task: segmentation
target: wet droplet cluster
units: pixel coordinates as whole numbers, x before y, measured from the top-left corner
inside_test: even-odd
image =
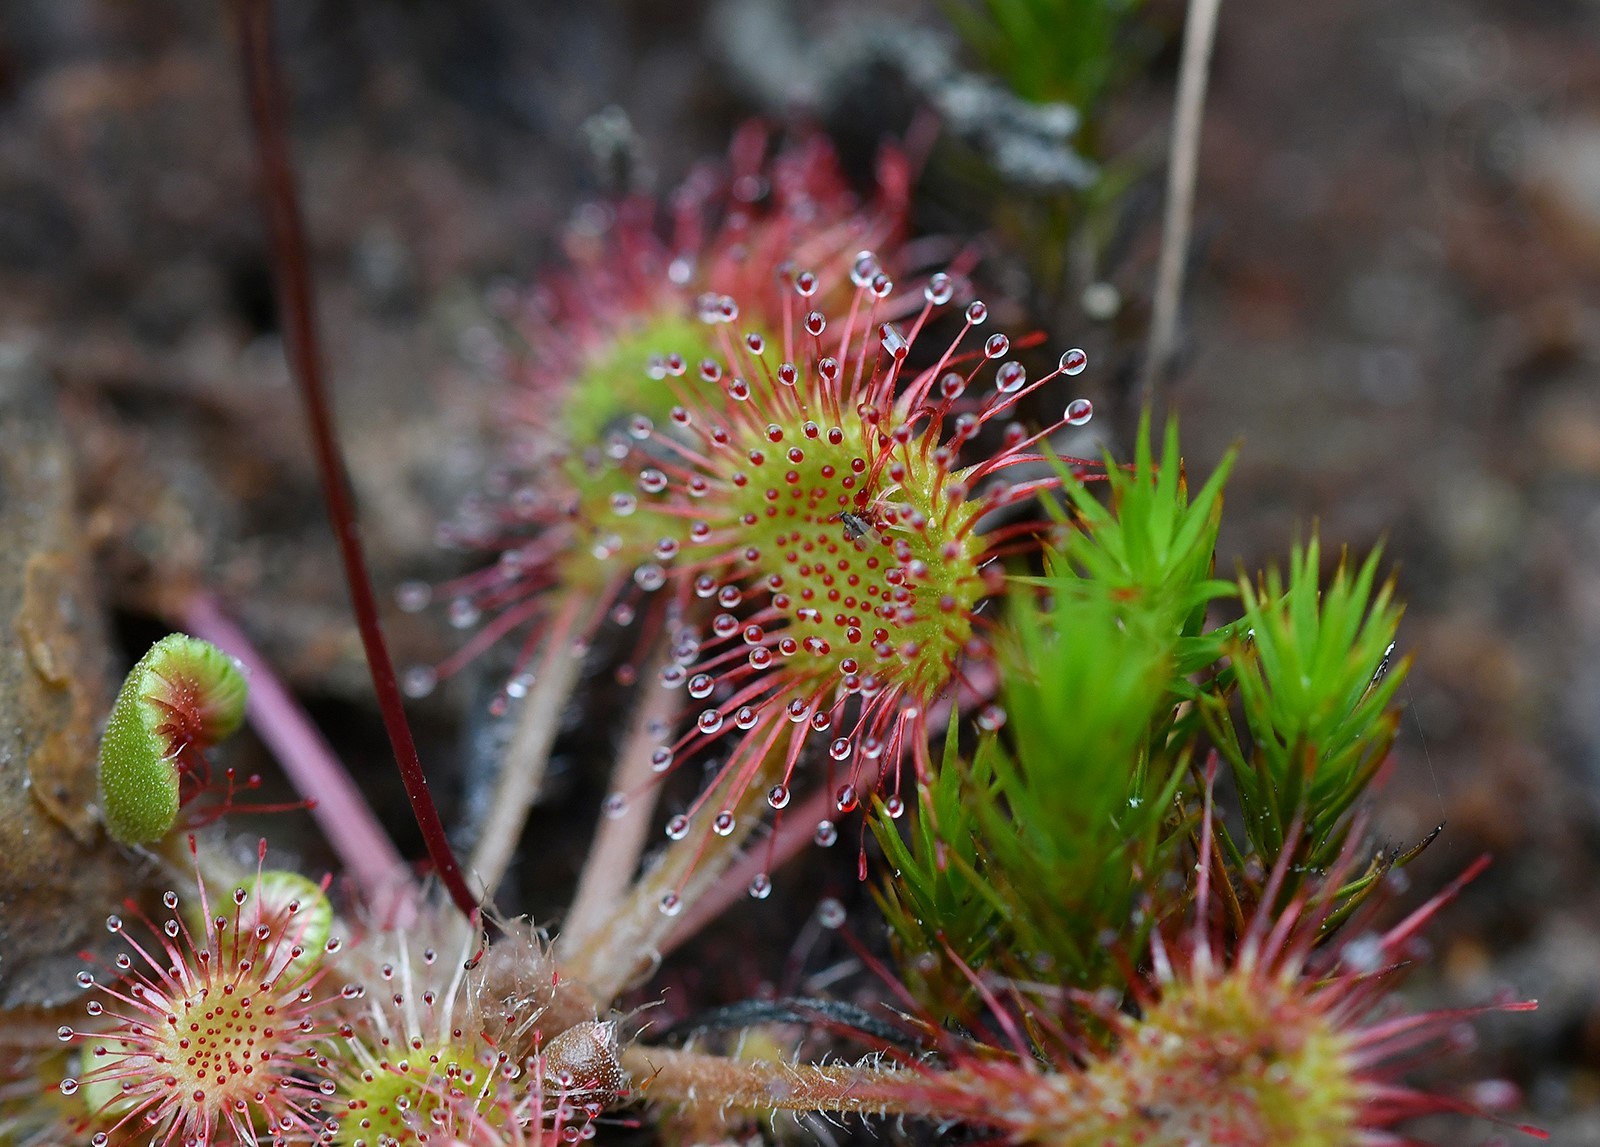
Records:
[[[701,705],[684,735],[656,751],[658,770],[723,737],[733,745],[716,781],[693,808],[668,820],[668,838],[687,837],[694,814],[710,798],[721,802],[708,827],[716,835],[732,833],[742,791],[764,772],[781,773],[768,801],[777,811],[788,805],[791,777],[810,738],[825,746],[839,813],[852,812],[876,783],[897,778],[903,756],[925,754],[927,710],[957,681],[963,663],[988,656],[979,609],[1001,583],[998,543],[1027,545],[1029,528],[982,534],[984,515],[1033,497],[1056,477],[1009,483],[1004,472],[1021,462],[1044,462],[1038,444],[1050,433],[1088,421],[1089,403],[1076,399],[1059,422],[1034,434],[1008,435],[1000,448],[969,462],[984,429],[1039,388],[1084,368],[1081,350],[1064,353],[1058,369],[1030,383],[1021,362],[1006,360],[1012,341],[1003,333],[981,334],[989,312],[980,301],[965,306],[956,335],[930,365],[909,366],[918,334],[956,294],[952,275],[935,275],[920,292],[921,310],[898,311],[895,287],[872,252],[862,251],[849,268],[855,294],[838,322],[813,305],[822,277],[804,270],[788,275],[782,342],[752,330],[739,333],[732,302],[703,310],[720,351],[695,363],[663,358],[660,384],[675,400],[663,425],[641,425],[624,460],[636,483],[617,515],[652,522],[658,540],[632,576],[641,589],[673,584],[688,607],[660,682]]]
[[[329,913],[320,887],[290,873],[259,872],[251,888],[238,888],[220,904],[211,900],[202,879],[193,913],[181,911],[178,893],[166,892],[163,905],[172,914],[143,941],[116,915],[106,924],[129,948],[114,959],[114,973],[105,979],[86,969],[78,982],[96,994],[84,1005],[90,1021],[83,1031],[62,1027],[61,1039],[82,1045],[83,1073],[59,1083],[62,1094],[82,1096],[95,1147],[137,1135],[167,1142],[212,1142],[224,1132],[240,1142],[327,1139],[331,1133],[321,1115],[317,1041],[331,1029],[326,999],[316,990],[325,956],[340,946],[328,936]]]
[[[585,212],[569,268],[527,293],[503,292],[493,301],[523,352],[499,348],[489,365],[511,378],[515,392],[505,463],[439,534],[442,544],[497,555],[490,565],[442,586],[406,583],[397,595],[403,610],[443,603],[453,626],[476,631],[457,653],[436,666],[416,667],[402,677],[407,694],[419,698],[507,635],[521,635],[511,679],[515,681],[547,642],[583,639],[609,617],[626,626],[664,581],[659,569],[673,554],[657,555],[660,533],[636,507],[663,475],[640,476],[639,467],[619,465],[669,415],[672,395],[659,382],[670,372],[692,371],[719,351],[714,326],[742,322],[755,353],[781,329],[770,284],[801,252],[832,263],[864,244],[894,244],[900,232],[908,187],[902,158],[887,152],[876,196],[864,204],[845,179],[830,145],[819,136],[798,136],[769,158],[764,128],[751,123],[734,140],[725,177],[702,171],[674,195],[672,235],[663,240],[651,205],[641,200]],[[586,607],[564,615],[550,603],[568,593],[583,597]],[[849,296],[837,283],[816,298],[818,304]],[[492,705],[502,713],[517,699],[508,688]],[[625,683],[634,680],[631,661],[618,671]]]

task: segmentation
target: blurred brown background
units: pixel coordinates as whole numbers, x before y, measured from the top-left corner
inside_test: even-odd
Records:
[[[1499,861],[1444,917],[1437,961],[1413,982],[1420,1001],[1464,1003],[1537,995],[1540,1012],[1481,1024],[1475,1071],[1515,1079],[1557,1143],[1600,1144],[1600,522],[1600,8],[1593,0],[1331,0],[1317,5],[1225,0],[1204,139],[1182,359],[1168,398],[1182,418],[1191,468],[1205,471],[1233,440],[1244,442],[1224,527],[1223,565],[1272,561],[1317,521],[1326,540],[1365,550],[1384,538],[1410,608],[1401,640],[1417,657],[1398,757],[1377,824],[1385,839],[1407,844],[1444,819],[1449,829],[1411,873],[1413,892],[1431,891],[1485,848]],[[79,492],[124,640],[135,644],[192,585],[219,592],[322,719],[404,838],[404,817],[389,781],[281,353],[227,9],[211,0],[8,0],[0,6],[0,357],[42,364],[56,381],[78,457]],[[664,190],[698,157],[720,154],[733,123],[803,96],[863,173],[878,134],[905,129],[917,101],[905,84],[863,65],[843,91],[808,92],[796,45],[845,44],[885,27],[940,29],[938,8],[907,3],[810,5],[801,19],[781,4],[561,3],[520,0],[326,0],[280,6],[281,42],[340,417],[380,583],[447,572],[432,530],[484,471],[483,293],[499,280],[525,281],[552,257],[576,204],[616,182],[594,148],[621,108],[634,132],[627,180]],[[1180,6],[1167,1],[1144,13],[1156,44],[1142,73],[1108,105],[1101,151],[1156,156],[1127,197],[1125,256],[1102,269],[1123,300],[1119,316],[1091,321],[1074,290],[1033,320],[1092,350],[1085,386],[1112,441],[1127,434],[1127,383],[1149,285]],[[429,757],[472,771],[479,698],[461,688],[417,706]],[[450,646],[436,616],[392,617],[402,656],[428,660]],[[934,229],[984,228],[981,202],[933,193],[919,225]],[[1019,282],[1021,258],[994,239],[986,273],[1003,285]],[[569,800],[594,808],[599,782],[576,778]],[[1448,1142],[1482,1142],[1493,1129],[1450,1125]]]

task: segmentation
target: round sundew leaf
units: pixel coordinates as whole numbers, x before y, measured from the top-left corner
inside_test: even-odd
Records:
[[[186,747],[200,752],[235,731],[242,722],[248,685],[238,663],[212,644],[181,634],[171,634],[155,643],[130,672],[119,691],[101,741],[98,782],[101,813],[112,837],[127,845],[157,841],[171,829],[179,809],[179,756]]]
[[[312,974],[325,958],[334,912],[322,885],[295,871],[267,869],[261,871],[258,879],[239,883],[247,896],[237,908],[238,920],[222,942],[226,949],[261,966],[264,979],[276,980],[281,985],[293,984]],[[184,898],[181,915],[192,937],[204,937],[211,926],[199,898]],[[209,904],[209,912],[225,911],[231,918],[234,909],[231,901],[221,908],[215,899]],[[266,936],[255,935],[262,924],[268,929]],[[259,953],[248,950],[259,943]],[[296,948],[302,949],[300,956],[293,955]]]
[[[78,1094],[86,1113],[103,1121],[114,1121],[123,1117],[136,1106],[137,1098],[124,1093],[120,1079],[95,1072],[100,1065],[100,1058],[95,1053],[96,1044],[108,1045],[116,1043],[115,1037],[107,1035],[88,1042],[78,1057],[78,1079],[80,1083]]]
[[[333,915],[331,904],[321,886],[301,874],[283,870],[262,871],[255,895],[249,903],[255,905],[254,922],[265,923],[272,931],[268,951],[273,972],[291,981],[300,979],[311,973],[322,961],[331,930]],[[290,952],[297,947],[303,950],[300,956],[294,958]]]

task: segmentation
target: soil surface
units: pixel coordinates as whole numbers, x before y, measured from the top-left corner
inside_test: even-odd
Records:
[[[1409,872],[1413,896],[1434,890],[1483,850],[1497,860],[1434,930],[1439,955],[1408,989],[1423,1003],[1460,1005],[1538,996],[1536,1014],[1492,1017],[1441,1079],[1505,1077],[1524,1089],[1527,1113],[1563,1144],[1600,1147],[1600,579],[1600,10],[1592,0],[1338,0],[1317,4],[1227,0],[1203,139],[1193,267],[1180,365],[1165,398],[1180,416],[1192,473],[1242,441],[1219,561],[1258,568],[1317,523],[1326,544],[1386,548],[1409,606],[1400,643],[1416,657],[1399,748],[1376,823],[1384,838],[1410,844],[1443,820],[1446,832]],[[92,548],[117,631],[110,657],[126,664],[200,586],[218,595],[307,702],[411,856],[421,853],[386,757],[282,354],[227,7],[203,0],[6,0],[0,7],[0,360],[52,378],[73,454],[83,536],[60,545]],[[459,560],[434,546],[434,529],[485,474],[484,444],[496,417],[485,361],[485,298],[499,282],[529,282],[555,256],[578,204],[622,182],[664,190],[775,94],[750,82],[752,45],[728,13],[781,6],[503,0],[331,0],[283,7],[281,44],[340,424],[379,587],[458,572]],[[1121,292],[1121,315],[1092,323],[1078,291],[1033,290],[1035,321],[1092,353],[1083,391],[1105,411],[1103,436],[1126,442],[1127,384],[1156,248],[1155,165],[1127,197],[1128,243],[1099,273]],[[605,722],[578,714],[562,745],[568,764],[532,826],[535,855],[520,874],[525,907],[546,916],[564,903],[605,783],[583,767]],[[756,906],[732,914],[725,935],[751,941],[668,970],[672,983],[730,999],[765,983],[796,991],[834,956],[813,930],[764,959]],[[470,675],[413,707],[450,816],[479,773],[488,674]],[[1172,89],[1170,47],[1108,109],[1104,151],[1160,156]],[[902,83],[865,77],[867,98],[814,101],[851,156],[878,130],[904,130],[916,106]],[[880,19],[935,28],[938,15],[912,3],[824,6],[794,33],[804,40]],[[400,661],[436,661],[458,641],[435,612],[387,619]],[[593,115],[614,105],[627,114],[639,146],[628,165],[595,163]],[[853,885],[853,854],[779,883],[778,899]],[[969,203],[930,196],[924,226],[981,227]],[[1028,260],[996,235],[986,275],[1016,283]],[[1499,1132],[1482,1122],[1429,1128],[1439,1143],[1481,1143]],[[1154,6],[1151,25],[1169,36],[1182,7]],[[297,845],[310,865],[326,859],[308,830]]]

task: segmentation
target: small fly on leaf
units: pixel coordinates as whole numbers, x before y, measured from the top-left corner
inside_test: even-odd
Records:
[[[873,543],[880,543],[882,539],[876,527],[867,519],[854,513],[846,511],[835,515],[835,519],[842,523],[846,540],[856,541],[864,537],[870,538]]]

